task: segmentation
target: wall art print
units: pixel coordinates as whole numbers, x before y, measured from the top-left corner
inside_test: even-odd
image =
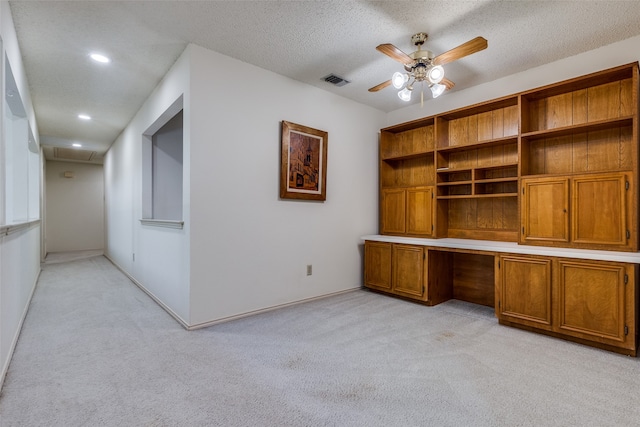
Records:
[[[317,200],[322,201],[326,200],[326,173],[328,132],[322,131],[282,120],[281,153],[280,198],[285,199]]]

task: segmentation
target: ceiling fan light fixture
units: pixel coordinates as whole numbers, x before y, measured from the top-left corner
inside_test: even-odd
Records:
[[[411,99],[411,90],[407,89],[409,88],[404,88],[398,92],[398,97],[402,100],[406,102],[410,101]]]
[[[397,89],[401,89],[408,80],[408,74],[405,73],[395,72],[392,77],[392,85]]]
[[[430,68],[428,72],[427,77],[430,82],[434,84],[437,84],[441,82],[444,77],[444,70],[442,66],[438,65]]]
[[[108,63],[110,62],[110,58],[102,54],[98,53],[91,53],[90,56],[94,61],[102,63]]]
[[[437,98],[439,96],[446,90],[446,86],[442,84],[437,83],[432,85],[431,84],[430,89],[431,89],[433,98]]]

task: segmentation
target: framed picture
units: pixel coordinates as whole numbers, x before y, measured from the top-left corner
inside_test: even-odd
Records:
[[[282,121],[281,152],[280,197],[286,199],[318,200],[322,201],[326,200],[326,174],[328,133],[323,131],[285,121]]]

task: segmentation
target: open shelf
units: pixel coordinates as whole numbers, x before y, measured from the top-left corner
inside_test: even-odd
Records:
[[[517,143],[517,135],[513,135],[515,136],[510,136],[471,143],[470,144],[440,147],[436,150],[441,153],[448,152],[463,151],[473,149],[481,148],[485,148],[513,143]]]
[[[550,129],[540,130],[524,133],[522,135],[522,139],[528,141],[544,138],[554,138],[581,133],[603,130],[608,129],[625,126],[632,126],[633,120],[633,116],[626,116],[624,117],[616,118],[587,123],[583,123],[575,125],[561,127]]]

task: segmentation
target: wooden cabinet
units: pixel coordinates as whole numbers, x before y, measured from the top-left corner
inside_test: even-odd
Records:
[[[569,181],[565,178],[539,178],[535,179],[522,179],[521,215],[522,226],[521,243],[537,243],[551,244],[555,242],[569,243]]]
[[[425,255],[426,249],[420,246],[365,241],[365,286],[372,289],[422,301],[426,301],[427,297],[425,280],[427,264]]]
[[[425,289],[425,269],[426,265],[425,254],[425,248],[418,246],[393,244],[392,249],[392,289],[395,294],[421,300],[425,299],[426,294]]]
[[[380,147],[380,234],[405,235],[423,237],[432,237],[435,231],[434,186],[434,120],[431,119],[414,124],[416,128],[407,129],[401,128],[381,132]]]
[[[552,291],[551,260],[547,258],[540,258],[528,256],[504,256],[500,256],[500,265],[498,293],[498,314],[501,319],[505,319],[511,322],[547,330],[552,330]]]
[[[513,255],[502,255],[500,259],[498,289],[498,316],[501,323],[550,333],[555,336],[574,340],[631,355],[637,355],[637,302],[636,265],[623,263],[544,257]]]
[[[392,281],[391,270],[392,262],[391,243],[365,242],[365,259],[364,280],[367,287],[383,291],[391,291],[392,287]]]
[[[384,189],[381,193],[381,234],[409,235],[427,237],[432,236],[434,231],[434,206],[433,187],[418,187],[407,189]]]
[[[411,299],[429,305],[435,305],[452,298],[454,279],[453,271],[455,267],[452,254],[435,250],[429,250],[426,246],[370,241],[365,241],[365,286],[371,289],[389,294]]]
[[[617,263],[568,260],[561,259],[558,263],[557,329],[564,334],[579,338],[626,349],[636,354],[636,299],[635,270],[633,266]]]
[[[632,215],[628,208],[631,204],[627,202],[627,194],[632,193],[628,177],[624,174],[599,174],[572,178],[571,183],[572,200],[571,205],[571,239],[573,243],[592,247],[603,245],[617,246],[626,250],[627,242],[631,237],[630,226],[626,219]]]
[[[381,193],[381,209],[380,222],[381,220],[380,230],[381,234],[387,234],[404,235],[406,231],[406,189],[383,189]]]
[[[434,233],[434,191],[433,187],[421,187],[406,190],[406,232],[409,235],[424,236],[432,236]]]
[[[557,177],[549,178],[522,178],[521,220],[522,224],[521,243],[590,248],[629,250],[631,238],[631,225],[628,221],[631,204],[628,200],[630,191],[630,182],[626,174],[615,173],[611,174],[599,174],[581,175],[570,178]]]
[[[527,250],[537,255],[503,255],[498,259],[487,250],[466,251],[463,247],[442,249],[386,243],[366,249],[365,283],[370,288],[432,304],[454,297],[489,306],[494,300],[499,322],[593,344],[635,355],[638,303],[635,264],[560,259],[559,248],[633,252],[639,251],[639,123],[638,118],[640,83],[638,63],[633,63],[382,129],[379,154],[380,234],[410,237],[477,239],[556,248],[555,256],[541,256],[538,247]]]

